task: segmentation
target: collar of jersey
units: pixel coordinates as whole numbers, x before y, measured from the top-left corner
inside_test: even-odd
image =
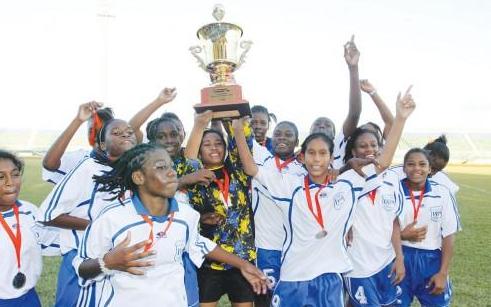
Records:
[[[14,216],[14,212],[13,209],[9,209],[9,210],[2,212],[0,212],[4,218],[5,218],[9,217]],[[22,206],[22,203],[18,200],[15,201],[15,202],[19,208]]]
[[[136,192],[132,197],[132,202],[135,208],[135,209],[139,215],[144,215],[149,216],[155,221],[160,222],[164,222],[168,219],[168,215],[162,216],[154,216],[150,215],[148,211],[144,206],[138,196]],[[178,205],[177,201],[173,198],[169,198],[169,207],[168,214],[172,213],[173,212],[179,211]]]
[[[308,174],[306,175],[308,179],[309,187],[312,186],[316,187],[320,187],[324,185],[313,182]],[[328,182],[328,183],[325,187],[329,186],[331,183],[332,182]]]
[[[410,193],[408,189],[406,184],[407,178],[406,178],[402,180],[402,186],[404,193],[405,196],[410,196]],[[432,190],[431,185],[428,179],[425,182],[425,194],[426,194]]]

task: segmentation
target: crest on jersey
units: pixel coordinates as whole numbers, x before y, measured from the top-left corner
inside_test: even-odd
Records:
[[[336,210],[340,210],[343,205],[346,201],[345,197],[343,192],[338,192],[338,193],[334,195],[334,207]]]
[[[383,194],[382,197],[382,201],[384,209],[388,211],[392,211],[394,209],[395,205],[395,196],[392,194]]]
[[[430,208],[431,216],[431,220],[435,222],[439,222],[441,220],[442,216],[442,206],[435,206],[437,207],[432,207]]]

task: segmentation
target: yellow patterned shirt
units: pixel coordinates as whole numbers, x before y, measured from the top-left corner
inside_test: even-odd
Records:
[[[250,193],[251,177],[245,174],[239,158],[237,149],[230,121],[222,122],[228,134],[227,142],[228,154],[224,162],[224,166],[230,178],[229,193],[229,199],[228,206],[223,200],[223,196],[218,185],[214,181],[207,187],[200,185],[195,185],[188,188],[188,194],[191,203],[197,211],[201,214],[213,212],[224,217],[224,222],[218,225],[211,225],[201,224],[201,234],[206,237],[212,240],[225,250],[251,262],[256,259],[256,254],[254,242],[254,232]],[[205,266],[218,270],[223,270],[231,268],[230,266],[222,263],[210,262],[205,262]],[[248,144],[252,149],[252,130],[248,124],[244,129]],[[222,173],[222,169],[215,171],[218,178]]]

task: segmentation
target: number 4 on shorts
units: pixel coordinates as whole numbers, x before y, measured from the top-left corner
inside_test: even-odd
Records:
[[[355,298],[357,299],[360,304],[367,304],[368,302],[366,297],[365,294],[363,286],[359,286],[355,294]]]

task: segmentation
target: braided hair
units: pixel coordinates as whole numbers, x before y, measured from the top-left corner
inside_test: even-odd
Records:
[[[147,153],[162,149],[160,146],[152,144],[140,144],[125,152],[118,160],[113,163],[113,169],[109,171],[105,172],[101,175],[94,175],[93,178],[96,183],[100,185],[99,192],[108,192],[115,195],[114,197],[109,199],[110,200],[121,199],[126,191],[129,190],[136,193],[138,188],[132,179],[132,174],[136,171],[142,169],[146,159]]]
[[[364,134],[370,134],[374,136],[380,149],[381,145],[382,147],[381,140],[376,132],[370,129],[357,128],[349,138],[346,145],[345,151],[345,155],[342,162],[347,163],[353,156],[352,152],[355,147],[355,144],[358,138]]]

